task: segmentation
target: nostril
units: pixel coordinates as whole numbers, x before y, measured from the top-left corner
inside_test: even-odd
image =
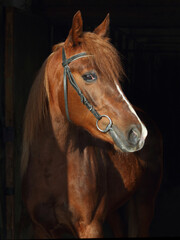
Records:
[[[129,141],[132,145],[137,145],[140,139],[140,133],[138,129],[134,127],[129,131],[128,139]]]

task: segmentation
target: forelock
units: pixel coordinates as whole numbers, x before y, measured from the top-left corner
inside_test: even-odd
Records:
[[[120,57],[117,51],[114,47],[109,41],[108,39],[104,39],[96,34],[88,32],[83,34],[82,41],[82,45],[83,49],[87,54],[92,55],[93,55],[93,57],[89,57],[89,59],[94,68],[99,72],[100,72],[104,79],[109,80],[113,80],[114,82],[114,79],[122,81],[123,77],[125,74],[122,66]]]

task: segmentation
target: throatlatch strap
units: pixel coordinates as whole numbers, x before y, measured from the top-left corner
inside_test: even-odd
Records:
[[[64,87],[64,95],[65,107],[66,115],[69,121],[70,121],[69,113],[68,108],[68,99],[67,95],[68,91],[67,80],[67,74],[69,79],[69,80],[71,84],[74,88],[80,97],[81,98],[81,102],[89,109],[96,118],[96,119],[100,120],[101,118],[101,116],[88,101],[81,91],[76,82],[72,74],[68,65],[70,63],[73,61],[86,56],[88,55],[85,52],[77,54],[73,56],[68,59],[66,59],[66,56],[64,48],[62,50],[62,61],[63,59],[62,65],[64,68],[64,77],[63,81]]]

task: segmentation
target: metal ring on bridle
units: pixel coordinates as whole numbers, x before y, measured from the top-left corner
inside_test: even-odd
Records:
[[[97,129],[101,132],[105,133],[109,131],[112,126],[112,121],[110,117],[106,115],[101,115],[101,118],[99,119],[97,119],[96,124]],[[98,125],[98,121],[102,119],[104,117],[108,118],[109,122],[109,123],[104,130],[99,127]]]

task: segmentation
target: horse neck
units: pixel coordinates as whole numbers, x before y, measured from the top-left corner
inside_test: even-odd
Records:
[[[51,122],[53,133],[56,139],[61,150],[62,151],[66,151],[68,146],[73,148],[74,149],[78,149],[82,153],[85,148],[90,147],[93,149],[97,147],[100,149],[107,149],[109,148],[109,144],[101,140],[97,139],[87,132],[87,131],[80,127],[76,126],[72,123],[69,122],[66,117],[64,117],[58,108],[52,110],[51,108]]]
[[[49,112],[50,112],[49,117],[50,115],[50,120],[49,125],[51,125],[52,133],[54,136],[62,152],[66,147],[67,141],[69,133],[69,124],[67,120],[63,116],[59,108],[60,107],[55,106],[51,106]]]

